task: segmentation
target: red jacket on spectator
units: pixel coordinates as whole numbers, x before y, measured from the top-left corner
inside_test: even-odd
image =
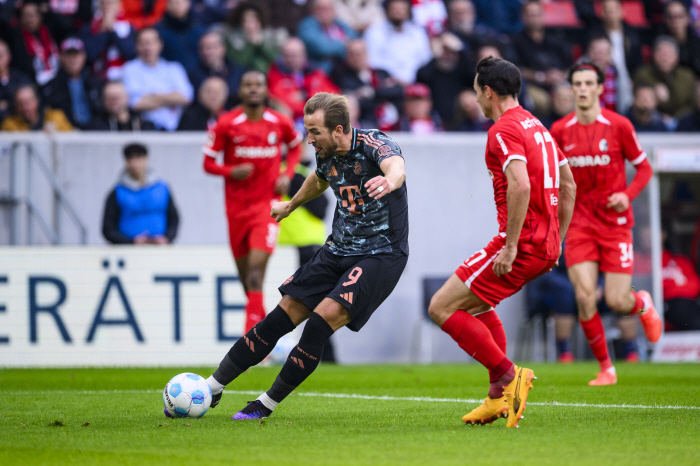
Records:
[[[289,107],[293,114],[293,119],[303,118],[303,109],[305,104],[308,99],[317,93],[321,92],[325,92],[337,94],[340,92],[339,88],[333,84],[325,72],[319,69],[312,69],[308,68],[302,73],[295,74],[294,72],[284,70],[284,66],[277,63],[273,63],[268,72],[268,80],[269,94],[271,98]]]
[[[664,249],[662,256],[662,266],[663,288],[664,300],[682,298],[695,300],[700,294],[700,279],[690,259],[682,255],[675,255]]]

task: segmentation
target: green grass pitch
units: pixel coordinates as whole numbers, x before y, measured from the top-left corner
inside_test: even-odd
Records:
[[[487,388],[487,373],[480,365],[395,365],[341,366],[323,365],[265,421],[231,421],[229,417],[271,385],[280,367],[253,368],[228,386],[220,405],[200,419],[166,419],[162,412],[162,389],[171,377],[186,370],[208,376],[213,368],[0,370],[0,462],[1,466],[57,464],[84,465],[173,465],[373,465],[377,464],[418,465],[458,464],[606,465],[700,465],[700,365],[618,365],[619,383],[610,387],[587,387],[598,366],[590,362],[571,365],[531,365],[537,376],[520,429],[506,429],[504,419],[488,426],[464,426],[460,417],[478,404],[465,401],[484,398]]]

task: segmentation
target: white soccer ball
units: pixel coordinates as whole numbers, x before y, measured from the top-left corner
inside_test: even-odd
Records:
[[[194,373],[182,373],[172,378],[167,384],[163,393],[163,401],[165,408],[170,415],[174,417],[185,418],[183,417],[196,418],[202,417],[207,411],[211,405],[212,397],[211,388],[204,378]]]
[[[270,354],[270,360],[275,364],[281,365],[285,363],[289,354],[298,343],[299,342],[299,338],[291,334],[289,334],[280,338]]]

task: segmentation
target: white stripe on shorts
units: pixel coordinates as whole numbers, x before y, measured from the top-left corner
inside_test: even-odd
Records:
[[[506,246],[504,246],[495,254],[487,260],[485,264],[480,267],[473,275],[471,275],[465,283],[465,285],[469,288],[474,279],[478,277],[483,271],[498,255],[504,248]]]

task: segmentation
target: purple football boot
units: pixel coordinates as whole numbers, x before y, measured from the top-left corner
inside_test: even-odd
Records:
[[[248,405],[242,410],[235,414],[232,418],[232,420],[238,420],[261,419],[268,418],[272,411],[263,405],[258,399],[254,401],[248,402]]]

